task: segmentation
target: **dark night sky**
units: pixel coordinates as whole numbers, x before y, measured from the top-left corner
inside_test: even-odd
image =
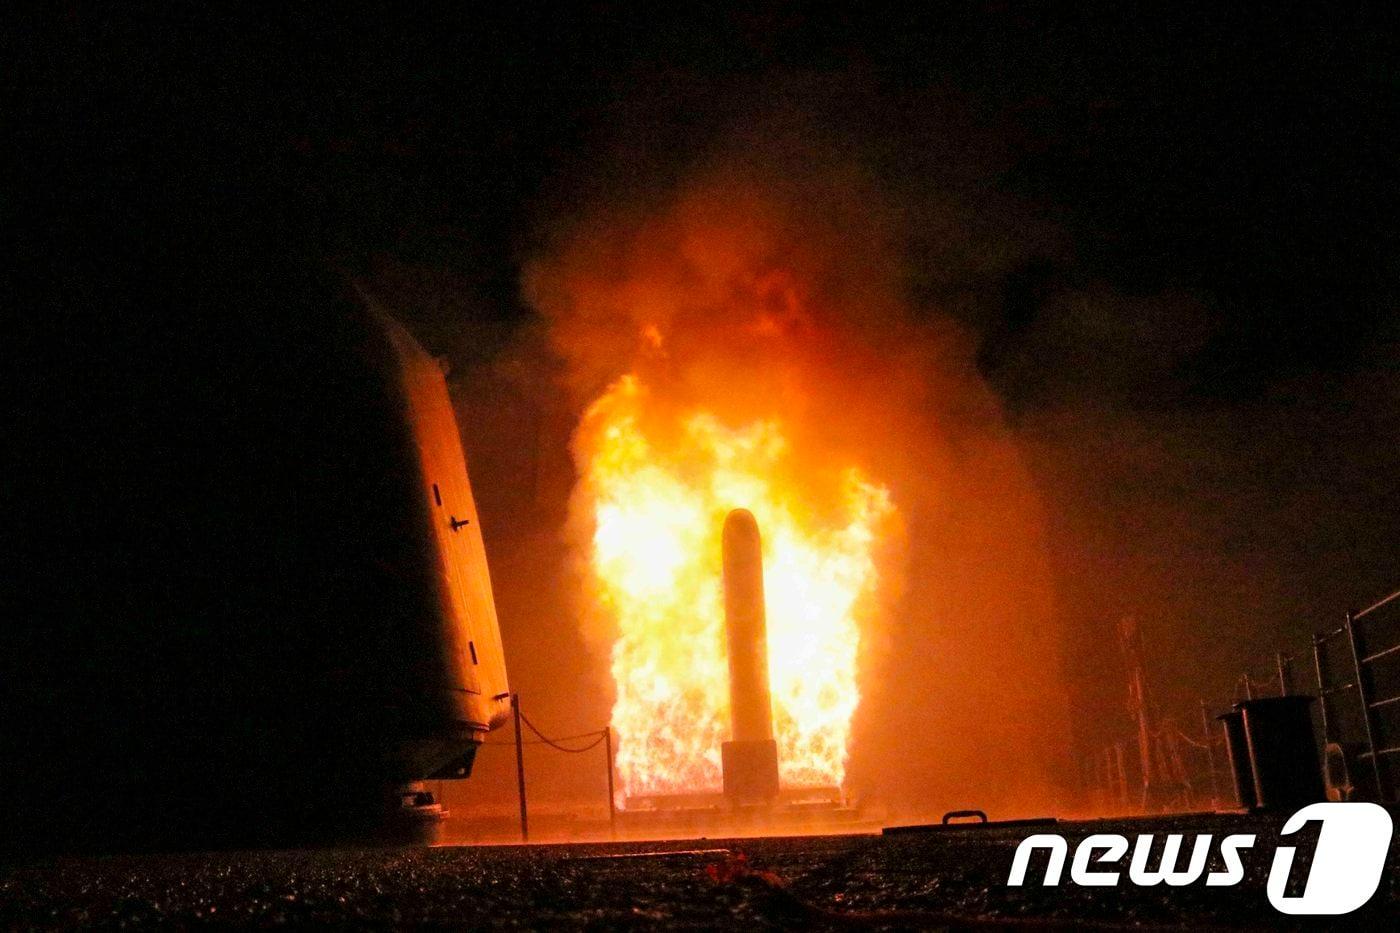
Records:
[[[1201,684],[1179,684],[1174,700],[1227,690],[1234,660],[1200,664],[1202,654],[1267,656],[1277,638],[1297,643],[1318,616],[1400,584],[1397,562],[1397,261],[1400,232],[1396,32],[1386,5],[1324,5],[1296,14],[1277,5],[1190,12],[1176,3],[1151,12],[1116,3],[1042,14],[995,2],[915,15],[853,8],[817,16],[775,3],[744,14],[702,6],[675,13],[655,4],[452,5],[429,12],[394,5],[312,17],[278,12],[263,19],[68,3],[51,22],[22,24],[16,75],[25,105],[11,127],[25,154],[13,201],[29,270],[54,296],[26,313],[40,324],[62,321],[61,356],[97,353],[128,299],[151,292],[150,275],[195,255],[255,270],[261,253],[292,252],[358,275],[415,283],[410,323],[432,350],[450,354],[466,381],[507,348],[531,315],[519,296],[519,267],[550,223],[635,173],[652,179],[677,170],[747,113],[799,109],[827,139],[865,164],[907,215],[909,288],[918,305],[960,318],[979,338],[978,362],[1022,433],[1051,511],[1066,613],[1094,647],[1069,651],[1070,665],[1091,665],[1116,612],[1142,613],[1166,679],[1200,668]],[[1104,561],[1141,586],[1137,596],[1096,592],[1089,580]],[[129,293],[100,283],[144,282]]]
[[[1395,128],[1394,32],[1378,6],[1283,15],[1243,11],[1124,11],[1114,5],[1041,15],[990,3],[915,18],[884,14],[810,16],[777,4],[743,15],[712,9],[666,14],[624,4],[552,5],[481,14],[454,8],[405,16],[369,9],[329,22],[311,16],[249,21],[193,13],[141,16],[73,3],[62,25],[21,49],[21,86],[32,78],[40,95],[19,134],[84,182],[73,194],[134,219],[189,221],[175,191],[276,227],[296,245],[357,265],[376,250],[470,270],[502,319],[519,315],[516,272],[520,252],[564,176],[577,196],[583,167],[624,120],[650,119],[647,158],[663,163],[703,146],[731,112],[797,74],[826,76],[827,102],[802,101],[868,151],[887,176],[936,136],[982,163],[974,174],[988,199],[1013,200],[1065,238],[983,290],[1000,292],[978,320],[992,335],[987,364],[1035,317],[1037,301],[1064,280],[1099,279],[1131,295],[1181,288],[1207,293],[1220,329],[1179,374],[1188,392],[1246,395],[1283,374],[1352,366],[1385,320],[1395,264],[1395,165],[1387,142]]]

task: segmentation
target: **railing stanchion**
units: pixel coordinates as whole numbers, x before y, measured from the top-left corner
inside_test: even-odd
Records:
[[[522,843],[528,843],[528,818],[525,777],[523,758],[523,743],[520,707],[518,693],[511,696],[514,719],[519,805]]]
[[[1211,734],[1209,708],[1206,700],[1202,699],[1200,703],[1200,709],[1202,730],[1202,737],[1206,752],[1211,792],[1211,808],[1218,808],[1221,804],[1214,750]]]
[[[1359,631],[1354,613],[1348,611],[1346,615],[1346,629],[1354,663],[1355,685],[1360,704],[1378,799],[1382,801],[1388,799],[1387,787],[1383,784],[1379,750],[1377,745],[1371,705],[1372,699],[1372,691],[1368,682],[1368,673],[1362,660],[1366,652],[1364,634]]]
[[[1325,667],[1323,653],[1326,637],[1315,632],[1312,641],[1317,689],[1319,700],[1319,714],[1321,722],[1323,743],[1324,747],[1333,741],[1331,732],[1332,722],[1329,707],[1330,691],[1324,671]]]
[[[610,834],[612,839],[617,839],[616,810],[614,783],[614,770],[612,736],[610,724],[604,729],[604,739],[606,752],[607,770],[607,783],[609,818]]]

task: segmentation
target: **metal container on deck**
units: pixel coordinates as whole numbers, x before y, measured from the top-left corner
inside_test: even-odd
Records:
[[[1315,698],[1310,696],[1294,695],[1246,700],[1236,704],[1243,716],[1243,729],[1248,748],[1257,808],[1264,809],[1293,809],[1326,799],[1326,791],[1309,709]]]

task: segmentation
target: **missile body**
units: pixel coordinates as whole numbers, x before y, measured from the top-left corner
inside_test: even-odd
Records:
[[[768,667],[761,539],[753,514],[741,508],[728,513],[723,527],[722,554],[727,648],[730,682],[732,741],[722,744],[724,792],[736,805],[770,802],[778,793],[777,753],[773,733]]]
[[[727,515],[723,530],[723,579],[731,703],[732,740],[741,742],[773,739],[766,636],[766,620],[760,533],[754,518],[748,510],[736,509]]]

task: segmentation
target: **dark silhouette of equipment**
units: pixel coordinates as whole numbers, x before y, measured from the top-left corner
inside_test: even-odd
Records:
[[[1250,699],[1237,704],[1242,714],[1254,789],[1255,805],[1261,808],[1291,811],[1304,805],[1326,799],[1322,767],[1319,760],[1310,711],[1314,698],[1303,694]]]
[[[5,825],[0,848],[90,850],[296,844],[396,837],[431,825],[441,813],[417,781],[468,776],[482,736],[509,717],[509,692],[479,524],[443,373],[433,358],[341,277],[279,256],[259,255],[252,237],[133,259],[96,297],[81,294],[103,311],[103,322],[54,346],[67,365],[31,374],[30,406],[21,411],[26,468],[14,481],[22,552],[6,569],[24,604],[6,613],[0,647],[0,747]]]

